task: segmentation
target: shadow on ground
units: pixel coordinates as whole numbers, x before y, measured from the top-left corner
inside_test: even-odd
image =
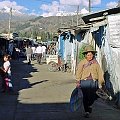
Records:
[[[23,103],[17,99],[20,96],[16,95],[0,94],[0,120],[87,120],[82,116],[83,110],[76,112],[70,112],[69,103],[35,103],[37,104],[29,103]],[[48,80],[40,80],[39,82],[29,83],[28,79],[31,77],[34,77],[30,74],[33,72],[38,72],[36,68],[34,68],[34,65],[29,65],[20,61],[12,61],[12,65],[14,89],[19,92],[20,90],[24,89],[28,89],[34,86],[34,85],[41,84],[45,82],[48,82]],[[117,115],[115,118],[111,119],[114,113],[115,116],[116,111],[112,111],[112,108],[111,108],[100,105],[99,104],[97,108],[93,107],[93,114],[89,120],[104,120],[108,119],[113,120],[119,120]],[[102,108],[104,107],[104,109]],[[101,114],[102,112],[102,116]],[[101,106],[103,107],[100,107]]]

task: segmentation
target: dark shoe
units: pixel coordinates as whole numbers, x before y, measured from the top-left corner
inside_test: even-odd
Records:
[[[84,116],[85,118],[89,118],[90,117],[89,114],[91,113],[87,112],[86,112]]]
[[[89,109],[89,113],[92,113],[92,107],[90,105]]]

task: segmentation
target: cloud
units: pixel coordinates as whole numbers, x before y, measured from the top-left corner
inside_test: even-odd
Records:
[[[93,0],[92,3],[93,6],[101,4],[101,0]]]
[[[83,0],[60,0],[60,4],[65,5],[80,5],[82,1]]]
[[[119,4],[116,2],[111,2],[107,3],[106,7],[107,5],[107,8],[113,8],[117,6]]]
[[[21,15],[25,13],[23,12],[28,10],[26,7],[17,5],[18,4],[14,1],[11,2],[10,0],[5,0],[7,1],[1,1],[0,4],[0,11],[5,13],[9,13],[10,12],[10,8],[12,8],[12,14],[17,15]]]
[[[36,13],[36,10],[34,9],[33,8],[32,12],[28,13],[28,15],[33,16],[39,16],[41,14]]]
[[[54,1],[50,4],[43,4],[40,8],[43,12],[43,14],[41,14],[45,17],[50,16],[56,16],[56,15],[58,12],[60,7],[59,2],[55,1]]]
[[[83,13],[81,14],[88,13],[87,8],[88,10],[88,0],[59,0],[59,3],[58,1],[54,1],[50,4],[42,4],[40,7],[40,8],[43,12],[42,16],[44,17],[53,16],[69,15],[76,14],[78,4],[79,5],[80,5],[81,10],[79,12]],[[92,0],[92,6],[98,5],[101,4],[101,0]]]
[[[65,5],[78,5],[86,7],[88,7],[89,3],[89,0],[60,0],[60,4]],[[92,7],[93,6],[101,4],[101,0],[91,0]]]
[[[85,14],[89,13],[88,9],[87,11],[86,8],[82,8],[84,9],[81,9],[81,14]]]

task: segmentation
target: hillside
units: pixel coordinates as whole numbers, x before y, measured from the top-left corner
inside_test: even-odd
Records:
[[[26,22],[32,19],[36,18],[36,16],[30,15],[15,16],[13,14],[11,21],[11,31],[15,31],[17,26],[20,24],[24,24],[24,22]],[[3,32],[7,32],[8,31],[9,21],[9,14],[0,12],[0,33]]]
[[[42,31],[50,32],[54,33],[52,32],[57,32],[55,31],[59,29],[57,28],[64,27],[76,26],[77,21],[77,17],[75,16],[53,16],[51,17],[44,17],[46,18],[42,17],[38,17],[34,19],[28,21],[24,23],[20,24],[16,27],[16,31],[27,31],[35,29]],[[79,24],[83,24],[83,22],[80,16],[79,17]]]
[[[44,17],[40,16],[38,17],[30,16],[14,17],[16,16],[12,17],[11,22],[11,32],[17,32],[21,34],[21,36],[23,36],[30,37],[32,33],[33,36],[37,36],[42,34],[42,35],[49,32],[49,33],[53,34],[51,33],[56,33],[58,29],[58,28],[65,27],[76,26],[77,22],[77,16],[60,16]],[[9,16],[5,15],[7,16],[5,16],[1,18],[1,17],[0,15],[1,20],[0,18],[0,32],[7,32],[8,30],[8,24]],[[79,16],[79,24],[83,24],[83,22],[80,15]],[[45,34],[44,36],[46,36]]]

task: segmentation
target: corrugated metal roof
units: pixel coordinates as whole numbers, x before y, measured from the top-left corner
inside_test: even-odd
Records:
[[[101,17],[107,15],[115,14],[120,13],[120,7],[116,7],[116,8],[109,9],[97,12],[93,13],[89,13],[89,14],[82,16],[83,21],[87,24],[87,23],[91,23],[94,21],[90,21],[90,19],[95,18]]]

